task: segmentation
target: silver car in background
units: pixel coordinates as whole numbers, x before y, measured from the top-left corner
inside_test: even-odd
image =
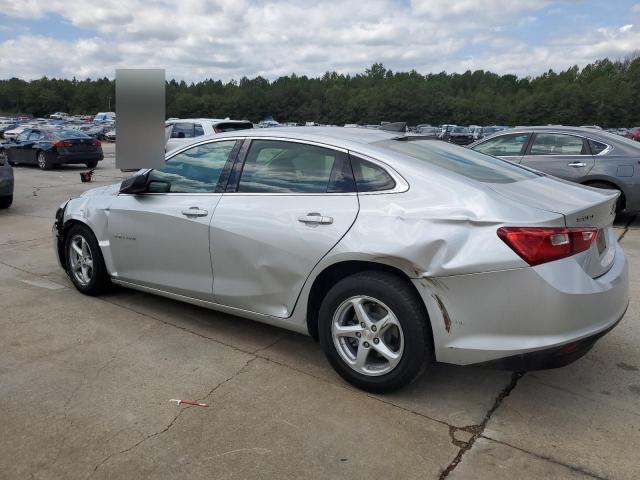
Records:
[[[583,187],[548,177],[502,160],[458,146],[380,130],[315,127],[246,130],[219,134],[169,153],[163,169],[142,171],[119,184],[93,189],[63,204],[57,211],[54,229],[56,256],[78,290],[89,295],[101,294],[113,283],[279,326],[318,339],[330,363],[345,380],[368,391],[384,392],[396,389],[413,380],[426,364],[436,361],[461,365],[486,364],[521,370],[561,366],[585,354],[597,339],[616,325],[628,306],[627,262],[612,230],[617,193]]]
[[[592,187],[618,190],[621,194],[618,200],[617,212],[634,212],[640,210],[640,143],[603,131],[592,128],[555,126],[553,127],[518,127],[502,131],[469,146],[471,149],[508,160],[560,178]]]

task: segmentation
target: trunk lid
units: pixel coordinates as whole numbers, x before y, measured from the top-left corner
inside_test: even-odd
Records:
[[[543,176],[538,178],[517,182],[501,184],[490,184],[489,188],[503,196],[524,205],[547,211],[563,214],[567,227],[592,227],[598,229],[596,240],[587,251],[575,255],[576,259],[587,273],[593,278],[605,274],[614,262],[616,240],[613,229],[616,204],[620,192],[592,188],[583,186],[552,177]]]

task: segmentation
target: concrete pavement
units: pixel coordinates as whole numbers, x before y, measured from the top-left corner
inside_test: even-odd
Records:
[[[637,346],[640,341],[640,221],[634,217],[618,219],[618,231],[631,265],[632,299],[626,318],[585,357],[567,368],[518,376],[504,371],[437,365],[412,386],[390,395],[375,396],[351,388],[332,371],[314,340],[265,325],[138,292],[120,289],[98,299],[80,295],[57,265],[50,240],[51,220],[58,204],[88,188],[120,181],[123,175],[114,168],[113,145],[105,145],[106,159],[96,170],[96,183],[80,184],[79,166],[44,172],[34,167],[16,167],[15,204],[0,216],[0,478],[60,478],[372,478],[636,478],[640,476],[640,357]],[[209,408],[173,405],[169,398],[195,398],[210,404]]]

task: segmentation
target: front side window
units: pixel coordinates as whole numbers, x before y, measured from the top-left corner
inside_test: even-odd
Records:
[[[536,135],[530,150],[530,155],[586,155],[587,153],[583,138],[571,135],[559,134],[549,134],[541,133]]]
[[[172,131],[171,138],[192,138],[194,135],[194,123],[174,123]]]
[[[167,161],[165,167],[161,169],[155,169],[150,172],[148,178],[149,191],[159,193],[211,193],[215,191],[222,172],[229,156],[236,142],[235,140],[210,143],[193,147],[173,157]]]
[[[26,130],[22,132],[16,137],[17,140],[22,141],[26,141],[28,138],[30,134],[31,130]]]
[[[243,193],[325,193],[329,191],[332,171],[337,159],[339,152],[329,149],[301,143],[270,140],[253,140],[242,171],[237,191]]]
[[[497,156],[516,156],[521,155],[524,146],[529,136],[528,132],[520,134],[510,134],[492,138],[476,146],[474,150],[490,155]]]
[[[32,131],[29,135],[28,140],[32,141],[36,141],[41,139],[43,136],[40,132],[36,131]]]

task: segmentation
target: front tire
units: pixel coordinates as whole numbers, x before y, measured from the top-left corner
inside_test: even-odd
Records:
[[[92,231],[85,225],[79,224],[74,226],[67,232],[65,242],[65,260],[67,273],[77,289],[84,294],[94,296],[99,295],[107,291],[111,285],[110,279],[97,241]]]
[[[13,195],[9,195],[7,196],[0,196],[0,209],[5,209],[10,207],[13,201]]]
[[[43,170],[51,170],[53,167],[53,163],[48,159],[44,151],[39,151],[37,154],[37,163],[39,168]]]
[[[413,381],[418,375],[431,355],[429,325],[425,309],[421,301],[405,280],[389,272],[369,271],[349,276],[337,283],[327,294],[322,302],[319,313],[319,333],[320,343],[329,361],[337,372],[350,384],[367,391],[381,393],[393,391]]]

